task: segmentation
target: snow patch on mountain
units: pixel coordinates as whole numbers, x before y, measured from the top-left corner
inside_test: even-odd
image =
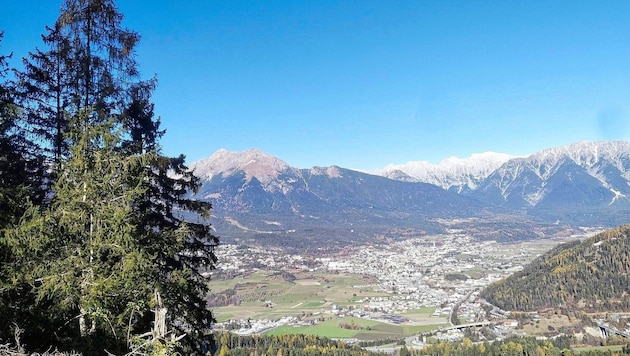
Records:
[[[342,178],[341,169],[337,166],[331,166],[329,167],[314,167],[310,169],[310,174],[313,175],[325,175],[329,177],[330,178]]]
[[[469,157],[465,158],[449,157],[436,164],[425,161],[411,161],[404,164],[392,164],[387,166],[382,170],[371,173],[397,180],[428,183],[437,185],[447,190],[454,188],[458,193],[464,189],[475,190],[479,183],[507,161],[516,157],[508,154],[490,152],[485,152],[483,153],[473,154]]]

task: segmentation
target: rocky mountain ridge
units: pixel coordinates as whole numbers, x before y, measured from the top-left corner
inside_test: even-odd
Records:
[[[586,142],[540,151],[528,157],[514,157],[492,153],[480,154],[464,160],[453,158],[445,160],[439,171],[434,165],[422,174],[419,168],[422,164],[412,165],[417,171],[403,171],[391,165],[385,177],[333,166],[302,169],[292,167],[282,160],[255,149],[242,152],[219,151],[207,159],[193,163],[191,167],[204,183],[194,197],[211,201],[214,205],[214,213],[238,231],[271,234],[285,234],[290,230],[302,235],[307,230],[319,236],[324,229],[329,235],[374,236],[398,229],[410,229],[418,233],[438,232],[457,229],[495,236],[518,234],[531,237],[546,229],[555,231],[583,226],[611,227],[627,222],[630,208],[630,142]],[[439,180],[440,185],[420,181],[420,177],[432,181]]]
[[[584,142],[543,150],[528,157],[512,159],[505,163],[487,177],[476,190],[470,192],[468,196],[499,206],[532,211],[563,211],[587,208],[597,211],[609,211],[616,208],[630,209],[630,143],[623,141],[613,141],[611,142]]]
[[[235,233],[250,233],[268,236],[294,234],[318,236],[324,234],[338,237],[363,239],[396,228],[436,232],[441,231],[433,220],[441,218],[481,217],[487,214],[485,205],[473,199],[449,192],[431,184],[404,182],[333,166],[302,169],[290,167],[280,160],[256,150],[247,150],[225,160],[231,154],[220,151],[209,159],[194,163],[191,167],[201,179],[203,183],[195,198],[212,201],[214,208],[213,215],[220,217],[224,224],[221,231],[231,230]]]
[[[474,154],[467,158],[458,158],[453,156],[446,158],[436,165],[426,161],[411,161],[404,164],[391,164],[382,169],[371,173],[383,176],[393,179],[406,181],[430,183],[458,193],[476,189],[479,183],[503,164],[514,157],[507,154],[491,152],[486,152],[482,153]]]

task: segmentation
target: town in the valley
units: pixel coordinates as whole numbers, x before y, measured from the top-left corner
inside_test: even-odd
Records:
[[[524,265],[559,243],[581,238],[593,232],[578,236],[503,243],[477,240],[460,231],[453,231],[448,234],[405,238],[398,240],[383,238],[368,243],[331,250],[318,249],[307,254],[287,253],[281,248],[258,247],[235,243],[221,245],[217,254],[221,258],[213,275],[211,304],[218,321],[214,328],[228,330],[243,335],[263,333],[292,326],[297,333],[302,328],[337,319],[342,329],[344,320],[367,320],[396,325],[418,326],[416,335],[406,335],[405,340],[419,346],[429,337],[446,340],[460,340],[472,329],[483,330],[486,339],[528,334],[526,329],[519,327],[520,320],[481,299],[478,294],[483,287],[522,269]],[[335,278],[354,278],[355,282],[341,292],[335,292]],[[595,326],[586,330],[596,337],[601,331]],[[310,294],[301,299],[295,295],[301,291]],[[535,319],[539,317],[533,313],[529,317]],[[348,342],[358,341],[349,337]],[[285,288],[275,286],[284,284]]]

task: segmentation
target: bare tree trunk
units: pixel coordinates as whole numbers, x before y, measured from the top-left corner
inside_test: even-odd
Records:
[[[86,318],[85,315],[85,311],[83,307],[80,307],[79,326],[80,334],[82,337],[88,335],[88,331]]]
[[[155,304],[154,318],[153,339],[153,343],[160,339],[164,339],[167,333],[166,323],[166,319],[167,309],[163,307],[161,297],[159,292],[156,288],[154,292],[155,298]]]

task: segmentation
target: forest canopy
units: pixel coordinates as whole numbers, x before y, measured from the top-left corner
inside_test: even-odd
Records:
[[[567,307],[574,310],[601,311],[627,310],[630,306],[630,225],[625,225],[614,229],[608,230],[581,242],[575,241],[560,245],[536,259],[522,270],[504,280],[492,284],[484,289],[482,295],[487,301],[507,310],[530,311],[548,307]]]

